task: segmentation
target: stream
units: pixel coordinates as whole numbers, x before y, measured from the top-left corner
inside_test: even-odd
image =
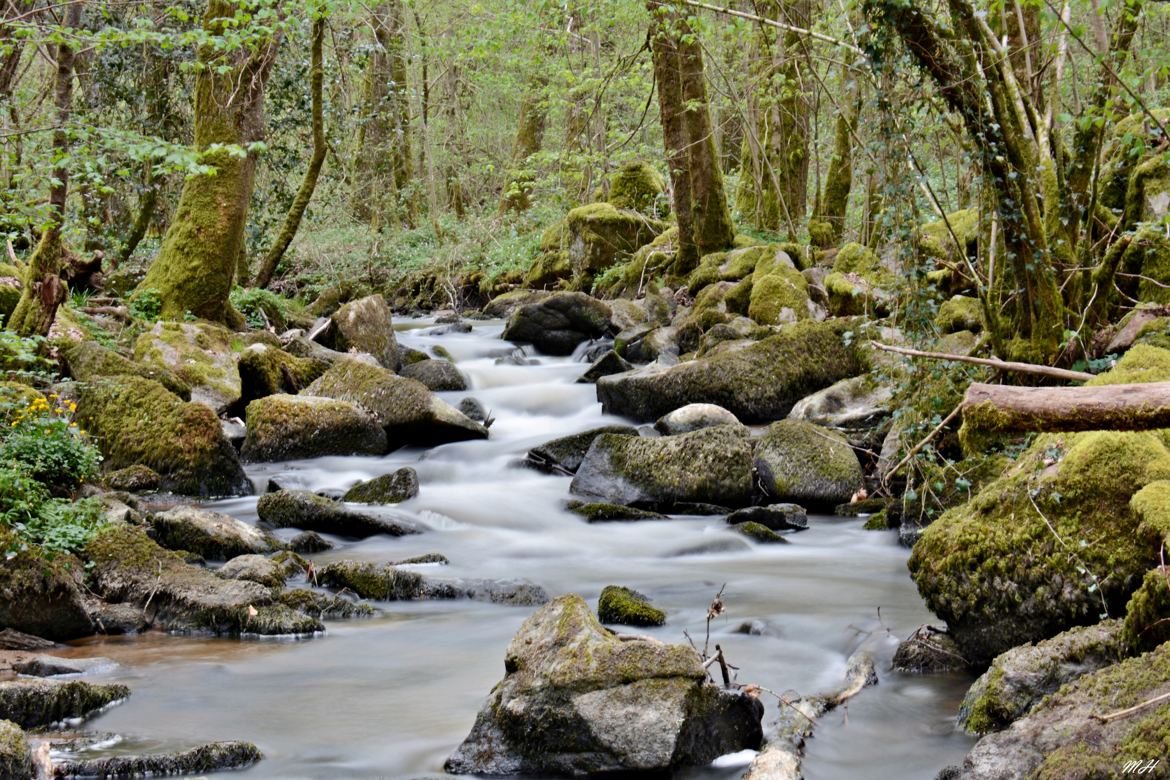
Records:
[[[945,765],[959,762],[973,741],[954,730],[954,715],[970,679],[962,675],[906,675],[888,671],[896,643],[932,617],[917,594],[895,533],[864,531],[862,519],[810,515],[809,530],[789,536],[790,545],[756,545],[731,532],[720,516],[673,518],[669,521],[589,524],[564,509],[570,478],[537,473],[518,464],[528,449],[549,439],[622,419],[602,414],[593,385],[574,382],[587,366],[570,358],[535,357],[535,365],[497,364],[512,349],[499,338],[502,322],[476,322],[472,333],[426,334],[432,320],[399,320],[399,344],[429,352],[441,343],[470,381],[471,391],[438,394],[453,405],[472,394],[496,417],[488,441],[457,443],[428,450],[402,449],[384,457],[334,457],[247,467],[260,492],[273,476],[285,486],[335,491],[410,464],[418,471],[421,494],[397,507],[431,530],[415,536],[342,542],[313,560],[355,559],[382,562],[435,551],[448,556],[451,565],[419,567],[433,576],[532,580],[554,595],[577,591],[594,605],[603,586],[616,583],[640,590],[668,615],[665,627],[633,630],[669,642],[704,642],[706,606],[723,585],[726,613],[712,622],[710,644],[720,643],[743,683],[756,683],[777,692],[820,693],[841,684],[849,654],[863,645],[874,653],[881,682],[822,720],[809,744],[804,773],[809,780],[844,778],[930,779]],[[130,685],[132,697],[86,724],[89,730],[122,735],[101,747],[107,753],[177,750],[208,740],[240,739],[257,743],[266,759],[239,775],[251,778],[400,778],[441,775],[443,760],[465,738],[486,695],[503,675],[504,648],[531,610],[468,601],[383,603],[373,619],[329,622],[326,635],[300,641],[219,639],[156,634],[84,640],[72,654],[107,656],[120,664],[102,677]],[[751,756],[736,756],[684,773],[687,778],[739,778]],[[254,523],[256,497],[211,502],[208,506]],[[778,701],[766,695],[765,734],[777,715]],[[756,627],[752,635],[738,630],[749,621]]]

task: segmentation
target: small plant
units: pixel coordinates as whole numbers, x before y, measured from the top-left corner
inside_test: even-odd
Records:
[[[17,466],[0,465],[0,527],[21,527],[37,516],[42,505],[49,500],[49,493],[46,487]]]
[[[42,504],[37,515],[24,525],[21,534],[29,543],[37,545],[50,556],[56,553],[70,553],[78,551],[88,544],[105,523],[100,504],[96,499],[88,498],[76,502],[60,499],[52,499]]]
[[[22,409],[18,409],[10,417],[9,427],[0,436],[0,463],[11,464],[23,469],[29,476],[47,485],[55,492],[66,493],[74,489],[83,481],[96,475],[101,456],[98,450],[72,419],[76,408],[74,403],[53,394],[47,397],[39,396]]]
[[[274,324],[278,321],[283,323],[287,315],[287,302],[278,295],[266,289],[258,288],[248,288],[234,287],[230,294],[230,302],[244,317],[249,327],[256,329],[265,328]]]
[[[0,330],[0,372],[10,372],[49,379],[54,374],[55,364],[44,356],[45,339],[39,336],[23,337],[6,330]]]
[[[162,297],[158,290],[148,288],[138,290],[129,301],[129,310],[133,317],[152,323],[158,321],[162,310]]]

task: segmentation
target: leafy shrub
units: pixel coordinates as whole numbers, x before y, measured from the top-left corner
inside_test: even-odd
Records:
[[[162,297],[158,290],[148,288],[137,290],[128,302],[129,311],[135,318],[150,322],[155,322],[159,319],[162,309]]]
[[[17,466],[0,465],[0,526],[17,527],[27,523],[39,514],[41,506],[49,500],[49,493],[46,487]]]
[[[37,336],[23,337],[6,330],[0,330],[0,372],[8,372],[49,378],[54,374],[55,364],[44,356],[44,338]]]
[[[249,327],[256,329],[265,328],[269,325],[274,325],[278,330],[282,329],[287,316],[287,302],[278,295],[266,289],[234,287],[230,294],[230,302],[244,317]]]
[[[71,419],[76,405],[53,394],[47,398],[39,396],[13,415],[9,427],[0,436],[0,463],[18,466],[34,479],[45,484],[53,491],[59,493],[68,492],[85,480],[96,475],[101,458],[99,451]]]
[[[19,532],[27,542],[36,545],[49,554],[61,552],[66,553],[78,551],[91,541],[97,532],[105,523],[100,503],[95,499],[89,498],[74,502],[62,499],[52,499],[42,504],[37,515],[25,524]]]

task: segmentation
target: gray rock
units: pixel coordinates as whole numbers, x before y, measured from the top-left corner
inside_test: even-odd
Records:
[[[979,734],[1001,730],[1025,715],[1046,696],[1055,692],[1065,684],[1117,662],[1125,653],[1121,619],[1113,619],[1091,626],[1071,629],[1041,642],[1019,646],[996,657],[991,666],[968,690],[959,711],[959,725],[969,732]]]
[[[252,766],[262,759],[262,754],[256,746],[247,742],[213,742],[175,753],[154,755],[123,755],[94,759],[74,759],[54,762],[55,777],[65,778],[82,777],[120,778],[202,774],[213,772],[243,769]]]
[[[0,625],[22,633],[57,641],[79,638],[93,633],[93,625],[79,584],[84,570],[72,556],[59,556],[52,560],[45,560],[39,555],[23,552],[0,563]]]
[[[37,651],[51,649],[59,647],[57,643],[40,637],[27,634],[11,628],[4,628],[0,633],[0,650]]]
[[[763,506],[748,507],[733,512],[727,516],[727,524],[734,525],[750,522],[754,522],[774,531],[799,531],[808,529],[807,515],[804,508],[795,504],[786,503]]]
[[[373,356],[380,365],[391,370],[397,370],[399,363],[398,346],[394,332],[390,307],[379,293],[343,305],[332,317],[331,339],[327,336],[325,345],[341,352],[352,351],[363,352]]]
[[[412,467],[404,467],[396,471],[353,486],[343,495],[343,500],[347,502],[378,504],[398,503],[417,496],[419,492],[419,483],[417,473]]]
[[[398,536],[420,533],[420,529],[412,522],[353,510],[338,502],[306,491],[294,490],[281,490],[262,496],[257,504],[257,513],[261,520],[277,528],[295,528],[358,538],[362,538],[378,534]]]
[[[581,292],[563,292],[552,295],[537,302],[524,305],[512,313],[502,336],[504,340],[532,344],[541,352],[552,355],[569,355],[581,342],[616,332],[611,319],[611,311],[607,305]]]
[[[462,391],[468,389],[467,379],[453,363],[447,360],[435,359],[427,359],[404,366],[399,373],[403,376],[419,381],[432,391]]]
[[[290,551],[302,554],[310,554],[327,551],[333,549],[333,545],[315,532],[310,531],[306,531],[298,534],[289,541],[288,547]]]
[[[190,400],[210,407],[218,414],[223,414],[241,398],[242,387],[233,346],[234,334],[222,326],[209,323],[169,322],[161,321],[139,337],[134,348],[134,363],[141,367],[175,376],[191,387]]]
[[[327,565],[318,572],[318,582],[325,587],[352,592],[360,597],[381,601],[402,601],[468,599],[508,605],[530,606],[547,603],[549,594],[542,588],[527,581],[449,580],[430,578],[418,572],[400,569],[397,565],[350,561],[338,561]]]
[[[9,682],[0,682],[0,720],[7,720],[24,729],[50,726],[67,719],[84,718],[117,701],[127,698],[131,691],[124,685],[91,683],[78,680],[63,682],[44,680],[22,680]]]
[[[335,455],[381,455],[387,451],[387,435],[375,417],[355,404],[333,399],[299,395],[277,394],[254,400],[247,407],[247,435],[241,453],[243,460],[254,462],[277,461]]]
[[[80,658],[67,658],[49,655],[39,655],[13,662],[12,667],[18,674],[35,677],[52,677],[66,675],[79,675],[103,668],[111,668],[115,666],[114,662],[107,658],[100,657]]]
[[[710,685],[696,651],[683,645],[667,645],[645,638],[619,638],[601,626],[582,598],[567,594],[539,610],[523,624],[506,651],[504,679],[493,690],[466,740],[447,761],[444,769],[454,774],[507,774],[576,775],[609,772],[662,772],[686,766],[703,765],[721,754],[760,746],[763,706],[756,698]]]
[[[257,583],[267,587],[282,587],[287,579],[285,568],[275,561],[262,555],[249,554],[235,557],[225,563],[217,572],[219,576],[227,579],[248,581]]]
[[[780,501],[790,501],[813,507],[832,507],[849,501],[854,494],[864,486],[862,470],[856,454],[843,437],[837,432],[798,420],[782,420],[769,426],[757,442],[753,464],[758,484],[766,497]]]
[[[676,435],[718,425],[740,425],[739,420],[729,411],[715,404],[699,403],[693,403],[679,408],[665,415],[657,420],[654,426],[655,430],[664,435]]]
[[[488,417],[488,413],[484,406],[478,399],[471,397],[462,398],[457,406],[458,411],[465,415],[467,418],[480,423],[484,423]]]
[[[893,384],[888,381],[883,382],[871,373],[842,380],[797,402],[788,415],[789,419],[802,420],[826,427],[849,429],[873,428],[888,418],[892,411]]]
[[[302,394],[320,396],[354,403],[371,412],[386,431],[389,447],[394,448],[407,445],[431,446],[456,441],[488,438],[487,427],[469,419],[459,411],[434,396],[423,384],[353,358],[346,358],[336,362],[329,370],[310,385]]]
[[[655,509],[666,509],[681,504],[714,504],[734,507],[749,504],[751,499],[751,443],[743,426],[717,426],[677,436],[650,438],[603,434],[595,439],[584,458],[570,486],[570,493],[592,500]]]
[[[596,382],[600,377],[612,375],[633,369],[634,365],[623,359],[614,349],[610,349],[593,361],[590,367],[577,381],[583,383],[589,383]]]
[[[149,492],[158,490],[162,480],[158,473],[146,466],[137,464],[110,473],[105,476],[103,481],[110,490],[132,492]]]
[[[525,460],[526,464],[538,470],[550,473],[568,475],[576,473],[586,453],[596,438],[603,434],[638,436],[637,429],[631,426],[621,425],[611,425],[592,429],[551,440],[528,451]]]
[[[155,532],[155,537],[159,544],[169,549],[188,551],[209,560],[227,560],[240,555],[270,552],[280,547],[280,543],[272,537],[249,524],[225,514],[192,506],[180,506],[148,517]]]
[[[828,322],[804,322],[782,326],[778,334],[757,342],[745,342],[735,349],[727,349],[671,367],[654,366],[598,379],[597,390],[604,411],[631,417],[638,421],[650,421],[689,403],[712,403],[724,407],[745,423],[759,423],[784,417],[800,399],[837,381],[862,373],[867,366],[854,341],[846,342],[843,334],[851,327],[849,321],[837,320]]]

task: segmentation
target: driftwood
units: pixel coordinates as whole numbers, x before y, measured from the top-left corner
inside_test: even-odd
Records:
[[[990,367],[1004,371],[1042,376],[1069,381],[1087,381],[1093,378],[1093,374],[1035,364],[1001,360],[997,358],[980,358],[964,355],[924,351],[872,341],[871,345],[876,349],[908,356],[939,360],[962,362]]]
[[[965,425],[970,429],[988,432],[1069,432],[1093,430],[1150,430],[1170,427],[1170,382],[1110,385],[1095,387],[1066,387],[1036,388],[972,383],[968,389],[961,407]]]

